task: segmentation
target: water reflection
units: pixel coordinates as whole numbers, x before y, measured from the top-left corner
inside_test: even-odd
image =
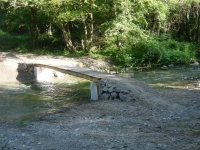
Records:
[[[0,121],[12,120],[21,119],[29,119],[51,110],[56,109],[65,105],[68,105],[72,103],[84,100],[89,100],[90,93],[89,86],[89,81],[74,77],[69,76],[62,78],[56,78],[50,82],[44,82],[30,81],[25,84],[17,83],[1,83],[0,86]],[[76,94],[83,95],[84,92],[84,96],[81,97]]]

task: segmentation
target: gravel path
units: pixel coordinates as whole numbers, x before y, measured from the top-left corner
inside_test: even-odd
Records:
[[[89,101],[83,104],[66,107],[61,108],[53,112],[50,112],[43,116],[32,120],[21,122],[5,122],[0,124],[0,149],[5,150],[23,150],[27,149],[34,150],[90,150],[98,149],[107,150],[111,149],[115,150],[178,150],[182,149],[191,150],[200,150],[200,94],[199,90],[193,89],[175,89],[156,91],[152,89],[144,83],[134,80],[128,78],[116,77],[122,83],[129,88],[136,91],[136,100],[131,102],[107,100],[93,101]],[[57,60],[61,58],[53,58],[49,56],[37,56],[33,55],[29,56],[20,54],[14,54],[9,58],[7,52],[0,55],[4,59],[9,59],[21,61],[30,61],[34,58],[40,59],[41,58],[52,59]],[[106,63],[102,61],[102,65],[92,66],[97,69],[98,69],[107,67]],[[83,65],[88,64],[87,59],[78,58],[79,62],[82,62]],[[94,59],[89,59],[95,64],[97,64]],[[68,59],[62,57],[62,60]]]

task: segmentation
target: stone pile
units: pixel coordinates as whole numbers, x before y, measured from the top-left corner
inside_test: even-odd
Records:
[[[101,79],[99,83],[100,87],[99,93],[100,97],[100,99],[109,100],[115,100],[128,101],[132,101],[136,99],[132,96],[133,94],[131,90],[125,90],[119,87],[113,86],[115,85],[110,85],[107,81],[106,79]]]

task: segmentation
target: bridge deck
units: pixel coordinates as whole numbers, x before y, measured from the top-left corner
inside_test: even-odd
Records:
[[[35,64],[35,66],[40,67],[42,67],[52,69],[56,71],[57,71],[67,74],[82,78],[95,82],[99,82],[102,77],[102,75],[106,75],[105,74],[97,71],[91,70],[93,69],[84,68],[70,67],[62,65],[55,65],[39,64]]]

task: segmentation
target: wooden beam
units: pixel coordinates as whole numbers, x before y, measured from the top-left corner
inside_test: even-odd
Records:
[[[92,73],[88,72],[91,71],[88,69],[80,68],[80,71],[79,68],[73,69],[75,68],[66,67],[54,66],[50,65],[38,64],[34,64],[34,66],[47,68],[52,69],[56,71],[57,71],[67,74],[82,78],[98,83],[96,82],[99,82],[101,78],[97,76],[95,76],[95,73],[93,76]],[[95,71],[91,70],[92,71],[94,72]]]

